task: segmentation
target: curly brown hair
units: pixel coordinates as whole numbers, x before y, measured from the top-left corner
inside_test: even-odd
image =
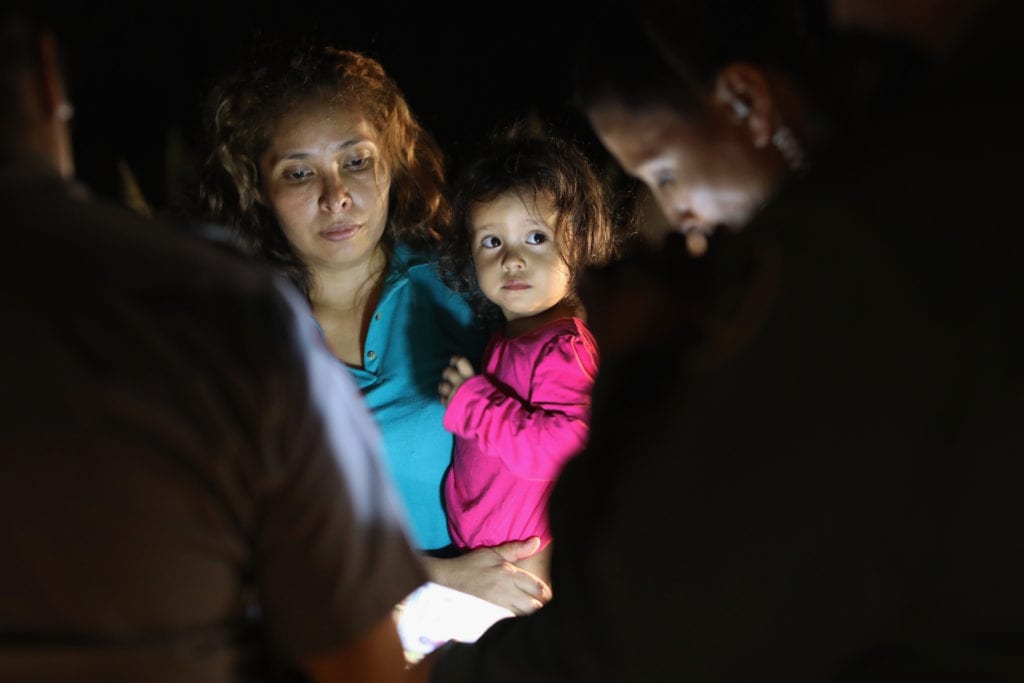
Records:
[[[207,100],[205,122],[211,150],[204,166],[199,195],[210,219],[233,228],[246,248],[280,266],[308,297],[312,275],[287,240],[269,206],[261,198],[260,158],[266,149],[275,124],[301,102],[313,98],[336,106],[360,110],[379,135],[383,161],[391,174],[388,221],[382,243],[387,253],[399,241],[416,248],[437,249],[450,224],[451,210],[446,194],[445,158],[433,137],[416,121],[400,89],[376,59],[362,53],[325,46],[306,46],[283,54],[274,49],[223,79],[213,88]]]
[[[482,152],[465,166],[457,182],[453,207],[452,235],[445,245],[441,258],[442,273],[449,286],[468,295],[480,318],[490,323],[503,321],[499,308],[485,298],[477,281],[472,255],[472,226],[469,219],[474,204],[491,201],[509,191],[548,198],[556,212],[554,231],[558,251],[570,274],[568,302],[579,304],[576,288],[579,274],[584,268],[602,266],[617,256],[627,235],[626,231],[617,229],[615,215],[607,187],[581,148],[567,138],[532,125],[527,121],[513,121],[494,130]]]

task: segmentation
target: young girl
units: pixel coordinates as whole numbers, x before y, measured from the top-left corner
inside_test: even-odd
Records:
[[[458,288],[469,293],[484,318],[503,322],[488,344],[479,375],[465,357],[454,356],[438,387],[445,409],[444,426],[455,435],[453,461],[443,485],[451,538],[463,550],[514,540],[539,539],[541,551],[518,564],[546,580],[550,537],[546,516],[547,498],[562,465],[582,448],[588,436],[591,388],[598,368],[598,348],[585,323],[576,292],[576,277],[584,267],[603,264],[613,255],[616,247],[607,195],[585,156],[566,140],[529,134],[522,126],[514,126],[468,165],[458,185],[455,200],[457,235],[445,254],[446,276]]]

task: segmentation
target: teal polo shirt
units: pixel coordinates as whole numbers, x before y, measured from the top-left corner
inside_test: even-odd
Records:
[[[451,544],[443,507],[442,486],[444,474],[451,461],[453,438],[443,427],[444,406],[439,402],[438,387],[442,372],[453,354],[468,356],[477,367],[486,342],[486,333],[475,325],[472,311],[462,296],[447,287],[441,279],[436,258],[399,245],[393,254],[379,302],[370,320],[363,357],[364,369],[350,369],[380,427],[382,433],[387,464],[410,518],[415,543],[423,550],[437,549]]]

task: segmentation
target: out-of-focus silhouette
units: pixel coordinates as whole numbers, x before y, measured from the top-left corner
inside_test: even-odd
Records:
[[[670,681],[1017,681],[1024,675],[1021,643],[1024,504],[1017,493],[1024,437],[1015,420],[1023,408],[1021,284],[1014,261],[1020,247],[1014,176],[1006,167],[1023,152],[1011,100],[1018,4],[977,2],[942,42],[915,42],[902,33],[834,24],[853,50],[875,44],[880,51],[864,57],[870,69],[908,66],[920,77],[898,102],[879,99],[816,160],[814,171],[786,188],[742,233],[715,233],[704,276],[679,275],[677,243],[594,274],[594,308],[604,305],[665,318],[650,337],[630,336],[601,359],[589,447],[567,466],[551,498],[554,601],[531,616],[498,623],[474,645],[449,645],[440,655],[433,681]],[[722,297],[714,279],[761,246],[774,249],[773,294],[744,340],[710,362],[705,354],[707,331],[691,314],[707,296]],[[882,11],[914,3],[874,3]]]
[[[8,323],[0,347],[4,425],[0,438],[0,582],[0,679],[13,681],[200,680],[403,680],[408,674],[392,615],[393,606],[426,579],[412,546],[402,508],[379,459],[379,434],[354,384],[329,355],[308,318],[299,291],[270,270],[195,237],[93,198],[75,179],[69,125],[73,112],[45,2],[21,8],[5,4],[0,17],[0,204],[9,238],[0,279],[0,302]]]

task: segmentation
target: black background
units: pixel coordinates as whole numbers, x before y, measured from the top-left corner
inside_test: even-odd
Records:
[[[514,116],[536,115],[577,140],[598,164],[608,164],[607,156],[570,102],[569,61],[573,44],[585,34],[582,27],[592,6],[533,0],[464,6],[422,2],[306,2],[287,0],[269,8],[237,2],[187,2],[126,6],[84,5],[63,13],[58,36],[64,45],[66,68],[76,112],[73,129],[78,176],[98,194],[122,198],[124,170],[128,170],[148,203],[159,212],[191,193],[192,174],[205,151],[201,120],[201,100],[217,78],[247,53],[253,41],[310,39],[368,53],[380,60],[402,89],[416,117],[443,145],[452,173],[496,122]]]

